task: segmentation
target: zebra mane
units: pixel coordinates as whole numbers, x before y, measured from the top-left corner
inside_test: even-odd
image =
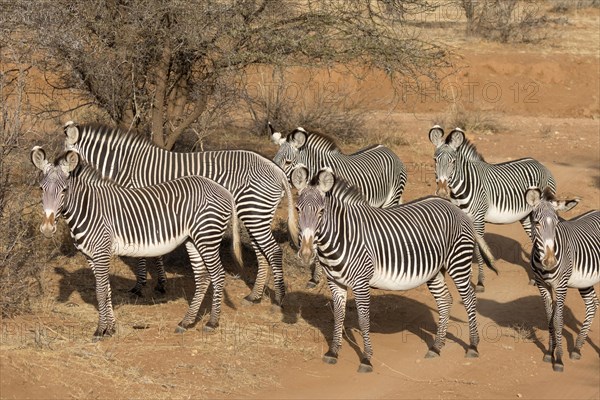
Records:
[[[132,130],[125,131],[117,127],[112,127],[98,123],[90,123],[88,124],[84,124],[80,126],[80,131],[82,136],[103,136],[107,139],[113,139],[117,142],[130,144],[134,143],[138,146],[142,146],[159,147],[152,142],[149,138],[138,131]]]
[[[317,131],[307,131],[307,144],[310,140],[310,142],[320,144],[324,144],[323,149],[327,151],[342,151],[334,139],[330,136]]]
[[[109,177],[102,175],[102,173],[90,164],[88,164],[85,160],[80,158],[80,161],[78,166],[75,170],[71,172],[71,176],[79,181],[83,182],[87,185],[102,187],[109,186],[120,186],[119,184]],[[58,157],[54,164],[56,164],[62,156]]]
[[[457,151],[461,153],[461,154],[466,160],[473,161],[485,161],[484,157],[478,151],[475,145],[465,137],[463,143],[458,147]],[[446,144],[449,145],[450,141],[450,134],[446,138]]]
[[[347,181],[340,177],[336,177],[334,186],[330,192],[335,198],[345,204],[354,205],[367,204],[363,194],[356,186],[352,185]]]

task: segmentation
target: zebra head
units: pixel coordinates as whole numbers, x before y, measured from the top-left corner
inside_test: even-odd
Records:
[[[543,268],[547,271],[551,271],[555,268],[557,263],[556,254],[556,228],[559,222],[557,211],[566,211],[572,209],[581,201],[577,198],[572,200],[557,200],[549,187],[542,192],[539,188],[528,189],[525,195],[527,203],[533,208],[530,215],[533,228],[533,242],[534,248],[537,248]]]
[[[305,165],[300,164],[292,171],[292,184],[299,190],[299,196],[297,202],[297,208],[299,216],[300,244],[299,255],[307,265],[315,257],[318,238],[319,229],[322,223],[322,219],[326,203],[325,194],[330,191],[335,182],[335,178],[331,169],[327,168],[320,171],[309,183],[308,176],[308,170]]]
[[[65,193],[68,189],[69,175],[79,164],[80,159],[78,153],[74,151],[68,151],[61,156],[52,165],[47,159],[44,151],[40,146],[36,146],[31,150],[30,157],[32,162],[42,173],[40,184],[42,191],[42,201],[44,212],[44,218],[39,230],[47,237],[52,237],[56,231],[57,220],[61,213],[64,202]]]
[[[280,166],[288,176],[299,162],[299,153],[301,148],[305,145],[308,134],[303,128],[299,127],[287,135],[286,139],[279,139],[278,142],[280,147],[273,160],[276,164]],[[275,141],[279,132],[272,133],[272,140]]]
[[[442,197],[449,197],[449,183],[452,182],[456,168],[455,167],[457,156],[457,150],[465,139],[464,133],[460,128],[455,128],[448,136],[445,141],[443,140],[444,132],[440,126],[436,125],[429,130],[429,138],[436,148],[434,154],[436,181],[437,186],[435,194]]]

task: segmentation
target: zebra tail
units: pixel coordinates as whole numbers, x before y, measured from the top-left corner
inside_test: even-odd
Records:
[[[243,268],[242,250],[240,226],[235,204],[233,199],[231,204],[232,208],[231,222],[232,230],[232,242],[233,248],[234,258],[239,267]]]
[[[478,247],[486,265],[498,275],[498,271],[494,265],[496,261],[492,253],[484,239],[478,235],[474,234],[476,240],[476,244]]]
[[[299,248],[299,242],[298,238],[299,236],[299,232],[297,222],[294,211],[294,203],[289,183],[288,184],[287,176],[283,177],[282,184],[286,193],[288,206],[288,231],[292,241],[297,248]]]

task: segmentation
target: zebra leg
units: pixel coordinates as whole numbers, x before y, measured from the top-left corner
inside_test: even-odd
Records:
[[[449,319],[449,312],[452,302],[452,298],[445,281],[442,273],[438,271],[438,274],[427,282],[428,289],[432,293],[437,305],[439,316],[438,328],[434,342],[425,356],[425,358],[431,358],[439,356],[442,348],[444,346],[445,342],[447,327]]]
[[[143,297],[142,289],[146,286],[147,282],[147,271],[146,262],[147,264],[146,258],[139,258],[136,273],[136,283],[134,287],[130,291],[131,293],[136,295],[139,297]]]
[[[265,228],[259,229],[253,226],[248,222],[244,221],[246,227],[252,240],[252,245],[258,258],[258,268],[257,277],[251,293],[245,297],[246,302],[253,303],[259,303],[265,290],[269,265],[273,273],[275,296],[275,302],[274,307],[278,309],[282,306],[285,295],[285,291],[282,266],[283,254],[282,250],[274,238],[270,225]]]
[[[478,280],[475,291],[481,293],[485,291],[484,282],[485,278],[484,269],[484,263],[479,246],[475,246],[475,252],[478,265]],[[475,234],[479,236],[484,241],[484,234],[485,228],[484,215],[478,216],[473,219]]]
[[[542,280],[536,276],[536,285],[539,290],[544,302],[548,325],[549,335],[549,342],[547,351],[544,353],[543,360],[545,362],[552,362],[554,353],[555,345],[555,335],[553,322],[554,308],[551,292],[550,291]]]
[[[368,282],[354,284],[352,290],[355,297],[359,324],[363,339],[364,349],[358,372],[364,373],[374,371],[370,360],[373,353],[370,337],[370,288]]]
[[[322,268],[320,263],[318,259],[318,257],[315,257],[313,264],[312,276],[310,280],[308,282],[306,286],[309,289],[313,289],[319,284],[322,272]]]
[[[166,293],[166,274],[164,268],[164,263],[163,256],[160,256],[156,258],[156,266],[158,277],[158,281],[156,286],[154,290],[159,293],[164,294]]]
[[[219,322],[224,285],[225,275],[225,271],[221,262],[219,251],[219,245],[205,246],[200,248],[200,253],[205,264],[213,287],[213,292],[211,314],[210,318],[204,327],[203,330],[207,332],[212,332],[219,326]]]
[[[470,274],[464,274],[463,272],[466,268],[470,273],[470,262],[464,269],[458,268],[449,268],[448,273],[453,280],[456,286],[467,313],[469,323],[470,343],[465,356],[468,358],[474,358],[479,357],[478,349],[477,348],[479,341],[478,326],[476,316],[476,305],[477,301],[475,292],[470,282]],[[450,265],[455,265],[455,262]]]
[[[101,339],[105,336],[111,336],[115,331],[115,320],[111,298],[111,289],[109,281],[109,274],[108,272],[110,260],[110,254],[101,254],[87,260],[95,276],[96,284],[96,292],[99,314],[99,319],[98,326],[93,336],[93,342],[97,341]]]
[[[562,340],[563,320],[563,316],[564,302],[566,297],[567,289],[566,285],[564,288],[560,287],[555,290],[556,294],[556,303],[554,311],[553,321],[555,336],[555,358],[553,368],[555,372],[564,372],[564,366],[562,360]]]
[[[178,325],[175,330],[176,333],[182,333],[195,322],[202,302],[210,282],[209,274],[205,264],[195,245],[191,242],[186,242],[186,248],[188,252],[194,275],[195,285],[195,289],[193,297],[189,307],[182,321]]]
[[[570,354],[570,358],[574,360],[579,360],[581,357],[581,349],[586,339],[592,322],[598,307],[599,302],[592,285],[592,287],[581,289],[579,291],[584,301],[586,309],[586,314],[584,322],[577,338],[574,350]]]
[[[332,341],[328,351],[324,354],[323,359],[324,362],[330,364],[336,364],[337,362],[339,350],[341,347],[343,324],[345,318],[347,294],[347,288],[339,284],[328,278],[328,285],[331,291],[332,295],[334,322],[334,328]]]

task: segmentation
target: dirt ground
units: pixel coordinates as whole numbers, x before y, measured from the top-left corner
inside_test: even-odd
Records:
[[[485,236],[497,258],[498,275],[486,270],[486,291],[478,295],[478,319],[481,338],[479,359],[464,358],[468,335],[467,318],[453,284],[449,283],[454,299],[446,346],[438,359],[423,358],[434,336],[438,316],[433,298],[424,286],[404,293],[372,290],[371,311],[374,373],[357,374],[361,341],[353,300],[349,301],[343,345],[337,366],[322,363],[333,328],[329,289],[323,284],[313,290],[304,289],[309,270],[300,264],[287,240],[283,203],[274,228],[284,250],[284,271],[289,293],[282,313],[271,311],[268,296],[257,306],[243,306],[241,301],[255,275],[256,263],[246,240],[244,271],[237,270],[224,250],[224,262],[228,271],[220,328],[210,335],[201,331],[207,315],[194,328],[183,334],[173,333],[191,298],[193,283],[185,254],[179,251],[167,257],[168,294],[158,296],[152,290],[156,276],[151,276],[143,298],[132,298],[126,291],[134,285],[133,259],[114,259],[111,279],[118,331],[114,337],[93,344],[90,338],[98,321],[93,277],[82,256],[72,248],[63,223],[49,249],[44,277],[47,295],[33,314],[0,321],[0,398],[374,398],[385,399],[408,398],[525,398],[598,399],[600,395],[600,316],[596,316],[579,362],[567,358],[584,317],[584,304],[576,290],[568,290],[564,331],[565,371],[557,374],[541,359],[549,337],[543,303],[537,289],[529,284],[528,256],[531,246],[520,224],[489,225]],[[569,218],[600,207],[600,116],[599,21],[597,9],[570,16],[568,39],[541,46],[491,44],[472,39],[452,42],[459,49],[466,69],[454,82],[462,91],[462,106],[493,122],[499,132],[466,132],[489,162],[499,162],[530,156],[549,166],[558,183],[559,196],[582,198],[580,205],[562,217]],[[350,152],[375,141],[389,144],[406,164],[409,171],[405,202],[434,192],[433,147],[426,136],[430,127],[450,112],[448,100],[442,95],[439,99],[400,103],[393,109],[374,110],[368,122],[369,133],[343,146]],[[260,138],[216,139],[206,145],[251,148],[271,158],[277,150]],[[373,84],[371,96],[385,96],[390,94]],[[467,101],[472,87],[473,101]]]

